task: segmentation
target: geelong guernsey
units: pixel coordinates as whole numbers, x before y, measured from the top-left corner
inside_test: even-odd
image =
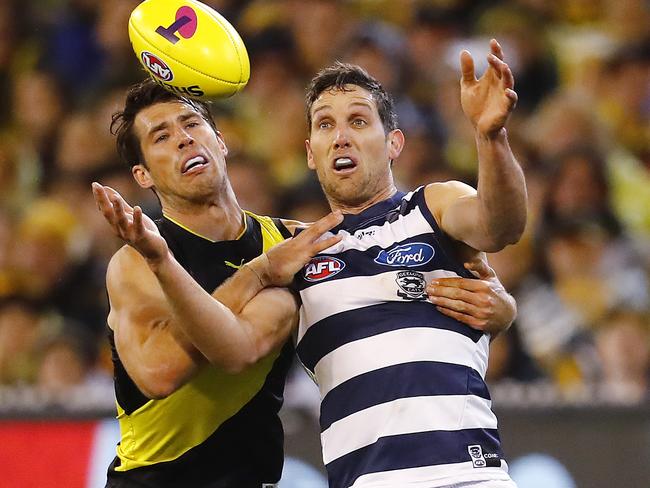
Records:
[[[342,241],[311,260],[295,280],[303,302],[296,350],[301,361],[317,382],[321,396],[320,422],[323,456],[331,488],[437,487],[465,481],[508,480],[507,467],[502,455],[496,420],[484,379],[488,360],[489,336],[440,313],[426,298],[425,286],[433,278],[451,276],[473,277],[454,256],[451,244],[439,228],[424,200],[424,191],[423,187],[408,194],[398,194],[355,215],[346,215],[342,224],[331,232],[344,236]]]
[[[292,360],[293,348],[288,343],[280,353],[271,354],[240,374],[232,375],[210,366],[205,367],[183,387],[164,399],[150,400],[141,393],[122,365],[111,334],[118,416],[121,434],[116,457],[108,472],[108,487],[195,488],[261,488],[263,484],[279,482],[283,463],[283,432],[278,413],[282,403],[285,379]],[[285,238],[278,229],[285,227],[272,219],[246,213],[246,230],[237,240],[213,242],[197,235],[166,218],[156,223],[178,261],[206,291],[211,292],[236,271],[241,264],[251,260]]]

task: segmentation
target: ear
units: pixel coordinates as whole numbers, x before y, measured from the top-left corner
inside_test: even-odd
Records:
[[[313,157],[313,153],[310,145],[310,141],[305,139],[305,143],[307,155],[307,160],[308,166],[311,170],[315,170],[316,166]]]
[[[228,149],[224,139],[221,132],[220,131],[216,131],[216,133],[218,144],[225,158],[228,154]]]
[[[396,129],[391,131],[388,135],[389,151],[389,160],[395,160],[399,156],[404,146],[405,142],[405,138],[403,133],[400,129]]]
[[[154,183],[148,170],[143,164],[138,164],[132,167],[132,174],[137,183],[143,188],[148,189],[153,187]]]

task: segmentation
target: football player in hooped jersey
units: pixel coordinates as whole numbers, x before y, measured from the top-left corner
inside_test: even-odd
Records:
[[[467,51],[461,53],[461,105],[474,128],[479,161],[478,191],[460,182],[433,183],[404,194],[395,189],[390,167],[405,145],[405,135],[399,130],[390,95],[360,67],[338,63],[318,73],[306,93],[309,138],[306,142],[308,166],[316,171],[331,208],[343,212],[344,222],[331,231],[342,240],[311,260],[311,265],[326,260],[336,263],[324,275],[308,265],[296,281],[302,304],[296,351],[303,364],[313,374],[321,394],[320,424],[323,455],[331,487],[455,487],[510,488],[516,486],[508,476],[485,378],[490,335],[462,325],[463,314],[476,310],[455,306],[471,287],[456,287],[460,277],[472,276],[461,264],[468,259],[484,259],[483,252],[493,252],[518,241],[526,224],[527,198],[524,175],[509,147],[505,124],[517,101],[513,77],[497,41],[491,40],[487,71],[477,80],[472,58]]]

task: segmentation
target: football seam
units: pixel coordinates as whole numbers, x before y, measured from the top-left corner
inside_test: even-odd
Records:
[[[232,85],[238,86],[245,82],[244,81],[236,82],[229,81],[224,79],[210,75],[199,70],[179,60],[172,55],[163,53],[162,55],[167,56],[171,59],[185,67],[193,71],[209,78],[215,80]],[[130,22],[133,28],[135,33],[138,34],[145,43],[150,46],[156,48],[156,50],[161,51],[144,36],[140,31],[136,25]],[[239,51],[235,48],[237,52],[238,58],[240,61],[240,79],[241,77],[241,60],[239,57]],[[228,32],[228,35],[232,43],[232,38]]]
[[[230,29],[225,26],[224,25],[219,15],[215,16],[212,12],[208,10],[209,11],[203,10],[205,12],[216,20],[227,34],[237,54],[240,70],[240,79],[242,78],[243,72],[242,67],[242,63],[240,51],[237,45],[234,41],[233,37],[230,32]],[[243,38],[242,43],[243,45]],[[233,27],[234,30],[234,26]]]

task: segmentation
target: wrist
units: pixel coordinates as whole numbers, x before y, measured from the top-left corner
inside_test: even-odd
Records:
[[[172,262],[173,258],[172,252],[168,250],[167,252],[160,256],[154,257],[146,257],[145,259],[148,265],[153,272],[157,275],[164,273],[166,269],[168,269]]]
[[[247,268],[256,275],[259,281],[261,288],[267,287],[271,284],[270,269],[270,265],[268,257],[266,253],[262,253],[262,254],[242,266]]]
[[[507,131],[505,127],[501,127],[501,128],[495,131],[484,131],[476,130],[476,138],[478,143],[507,143]]]

